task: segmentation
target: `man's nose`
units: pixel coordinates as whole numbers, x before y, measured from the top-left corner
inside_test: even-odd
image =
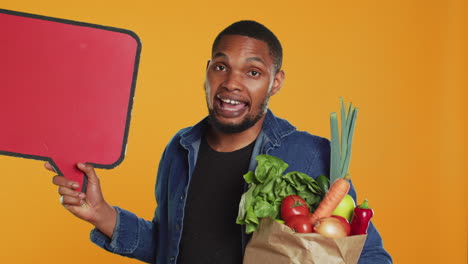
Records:
[[[224,82],[223,83],[223,87],[228,90],[231,91],[238,90],[242,90],[242,76],[241,74],[237,72],[232,71],[228,73]]]

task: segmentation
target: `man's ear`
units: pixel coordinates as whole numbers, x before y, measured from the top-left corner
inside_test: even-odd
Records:
[[[280,70],[275,74],[272,87],[270,94],[271,95],[273,95],[277,93],[282,87],[284,82],[285,76],[285,74],[283,70]]]

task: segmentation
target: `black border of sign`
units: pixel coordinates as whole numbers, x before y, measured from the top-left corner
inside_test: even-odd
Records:
[[[0,13],[37,19],[78,26],[94,28],[126,34],[134,38],[137,43],[137,48],[135,57],[134,68],[129,101],[128,105],[127,116],[121,153],[117,161],[111,164],[99,164],[88,162],[88,164],[92,164],[94,167],[108,169],[114,168],[122,162],[125,156],[127,145],[131,115],[132,110],[136,84],[139,65],[142,44],[137,34],[132,31],[124,29],[76,21],[39,15],[15,11],[3,9],[0,8]],[[0,155],[4,155],[24,158],[47,161],[51,163],[58,174],[63,175],[54,162],[51,157],[47,157],[3,151],[0,150]],[[84,176],[84,183],[83,185],[85,188],[87,179]]]

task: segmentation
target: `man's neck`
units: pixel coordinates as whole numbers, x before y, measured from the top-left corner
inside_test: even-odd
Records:
[[[206,138],[207,138],[207,141],[211,148],[219,152],[232,152],[247,146],[251,143],[256,140],[262,128],[263,123],[266,115],[264,115],[261,119],[256,122],[253,126],[244,131],[237,133],[224,133],[211,127],[208,131]]]

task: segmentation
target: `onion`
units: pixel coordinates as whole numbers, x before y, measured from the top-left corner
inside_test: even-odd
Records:
[[[347,235],[345,228],[339,219],[332,217],[325,217],[317,220],[314,224],[314,228],[315,232],[320,234],[326,237],[333,238],[337,238],[346,237]]]

